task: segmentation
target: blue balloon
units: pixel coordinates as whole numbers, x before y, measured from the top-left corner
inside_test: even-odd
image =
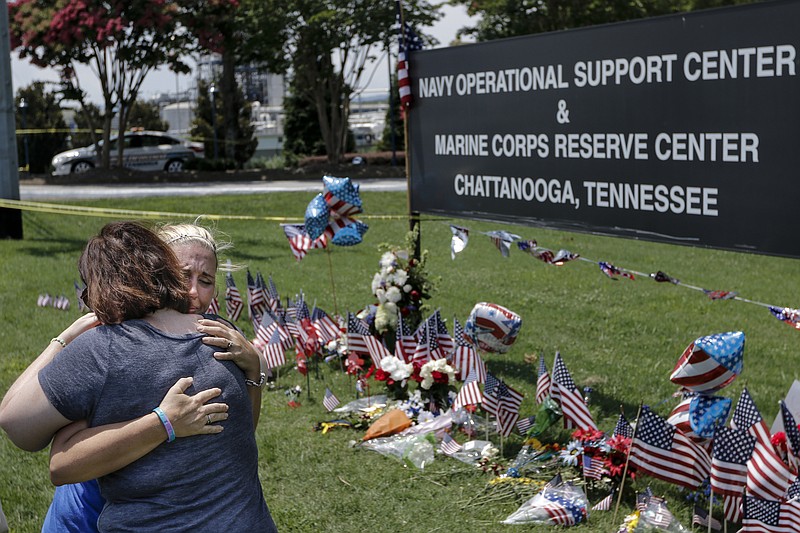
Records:
[[[325,199],[330,208],[342,216],[350,216],[359,213],[363,211],[362,204],[359,194],[359,186],[351,182],[350,178],[341,178],[330,176],[323,176],[324,187],[326,192]]]
[[[358,231],[359,235],[363,236],[367,231],[369,229],[368,225],[360,221],[356,221],[351,225],[355,226],[356,230]]]
[[[356,245],[362,242],[362,236],[359,232],[355,223],[347,226],[339,230],[334,236],[332,240],[333,244],[341,246],[351,246]]]
[[[305,229],[312,240],[318,238],[323,234],[327,226],[330,212],[328,207],[322,194],[318,194],[308,205],[305,214]]]

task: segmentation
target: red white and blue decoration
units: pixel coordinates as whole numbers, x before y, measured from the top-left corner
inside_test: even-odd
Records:
[[[723,388],[732,382],[742,372],[745,334],[740,331],[715,334],[698,338],[688,346],[679,359],[670,377],[671,382],[691,391],[701,393],[712,393]]]
[[[506,353],[515,342],[522,324],[522,318],[516,313],[496,304],[484,302],[480,302],[475,305],[470,314],[464,328],[465,334],[482,350],[493,353]]]

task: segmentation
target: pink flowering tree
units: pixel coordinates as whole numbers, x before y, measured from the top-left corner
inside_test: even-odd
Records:
[[[189,72],[184,56],[197,43],[195,38],[186,28],[185,21],[191,10],[179,2],[166,0],[18,0],[8,4],[12,49],[35,65],[54,68],[60,72],[66,96],[85,105],[85,94],[75,70],[78,65],[87,65],[99,81],[104,107],[102,126],[103,145],[101,159],[104,169],[110,166],[109,142],[113,116],[119,113],[119,131],[125,131],[129,112],[145,78],[152,70],[164,65],[176,72]],[[122,143],[118,143],[120,159],[122,155]]]

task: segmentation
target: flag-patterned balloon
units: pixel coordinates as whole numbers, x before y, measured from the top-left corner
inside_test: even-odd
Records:
[[[730,398],[696,395],[691,401],[689,412],[689,419],[692,432],[699,437],[704,438],[713,438],[715,433],[716,428],[723,426],[731,409],[732,401]]]
[[[745,334],[741,331],[716,334],[698,338],[688,346],[679,359],[670,377],[672,382],[694,392],[709,393],[717,391],[731,383],[742,370],[743,364],[743,353],[745,341]]]
[[[367,228],[365,224],[358,222],[349,225],[339,230],[334,236],[331,242],[336,245],[341,246],[353,246],[361,243],[363,233],[359,231],[357,224],[361,224],[365,228]]]
[[[322,235],[328,225],[328,221],[330,212],[329,208],[325,201],[324,197],[320,194],[313,198],[306,208],[305,217],[305,231],[313,241]]]
[[[488,352],[506,353],[511,345],[515,342],[522,323],[521,316],[501,306],[492,303],[480,302],[472,309],[464,328],[464,332],[477,344],[478,348]]]
[[[330,176],[323,176],[323,182],[325,191],[324,195],[324,199],[331,210],[342,216],[350,216],[362,212],[362,202],[359,195],[359,186],[351,182],[350,178],[341,178]]]
[[[690,407],[693,397],[687,397],[680,402],[671,412],[667,420],[671,425],[679,429],[687,436],[691,438],[696,438],[697,436],[692,430],[690,422],[690,417],[689,413]]]

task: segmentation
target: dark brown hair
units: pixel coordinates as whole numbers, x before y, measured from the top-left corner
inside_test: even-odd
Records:
[[[103,227],[98,235],[92,238],[86,246],[79,261],[79,272],[87,287],[87,304],[104,324],[116,324],[126,320],[140,318],[159,309],[168,308],[183,312],[188,312],[190,300],[183,272],[173,252],[155,233],[138,223],[132,222],[113,222]]]

